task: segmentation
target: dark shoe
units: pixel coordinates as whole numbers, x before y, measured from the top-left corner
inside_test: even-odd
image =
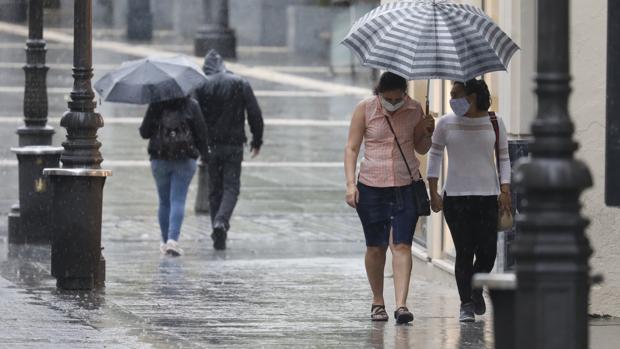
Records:
[[[483,290],[477,290],[472,293],[472,297],[471,298],[474,305],[474,311],[476,315],[481,315],[485,314],[486,310],[486,306],[482,291]]]
[[[474,306],[473,302],[471,302],[462,304],[461,303],[459,320],[461,322],[474,322],[475,320],[474,310]]]
[[[213,241],[213,246],[215,250],[224,250],[226,249],[226,245],[227,233],[224,227],[222,226],[215,226],[211,235],[211,237]]]
[[[394,312],[394,316],[398,324],[404,324],[413,321],[414,317],[412,313],[405,307],[400,307]]]
[[[371,320],[374,321],[380,321],[384,322],[389,320],[389,317],[385,309],[385,305],[373,304],[371,307]]]

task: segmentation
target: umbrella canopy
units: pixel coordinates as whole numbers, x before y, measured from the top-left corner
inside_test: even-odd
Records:
[[[173,57],[153,57],[125,62],[116,70],[106,74],[94,84],[95,89],[104,100],[114,102],[137,104],[146,104],[188,96],[194,89],[206,81],[206,77],[199,67],[187,57],[183,56]]]
[[[505,70],[512,56],[520,48],[480,9],[471,5],[457,4],[439,0],[418,0],[393,2],[380,6],[366,14],[356,22],[342,43],[353,51],[364,65],[389,71],[409,79],[440,79],[465,81],[488,72]]]

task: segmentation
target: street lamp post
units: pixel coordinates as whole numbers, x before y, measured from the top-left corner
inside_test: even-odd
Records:
[[[127,38],[131,40],[151,40],[153,35],[153,16],[151,9],[150,0],[129,0],[128,4],[127,19]]]
[[[197,32],[194,43],[194,51],[196,56],[204,56],[211,49],[217,50],[223,58],[236,58],[236,38],[234,30],[229,27],[229,7],[228,0],[203,0],[203,7],[205,14],[205,25]]]
[[[18,129],[19,143],[20,147],[31,145],[51,145],[54,132],[53,128],[47,125],[48,103],[46,80],[47,72],[49,68],[46,65],[46,42],[43,38],[43,0],[30,0],[30,4],[28,12],[28,22],[29,34],[26,44],[26,51],[27,63],[24,68],[25,74],[25,91],[23,104],[25,125]]]
[[[49,224],[51,200],[51,189],[47,180],[42,177],[42,172],[45,167],[58,167],[61,148],[51,146],[54,130],[47,124],[48,105],[46,85],[46,77],[48,69],[45,65],[46,43],[43,37],[43,0],[31,0],[28,9],[28,20],[29,34],[26,43],[27,64],[24,68],[25,74],[25,88],[23,108],[24,112],[24,126],[18,128],[19,147],[11,149],[17,156],[19,164],[19,192],[20,204],[14,205],[9,216],[8,241],[13,244],[34,243],[49,243],[51,233]]]
[[[102,116],[95,111],[94,93],[91,86],[92,70],[92,0],[74,0],[74,83],[68,110],[61,119],[61,126],[67,129],[66,141],[62,143],[64,150],[61,156],[62,168],[46,168],[43,173],[50,177],[53,187],[52,224],[53,228],[51,266],[52,275],[57,278],[57,287],[63,289],[90,289],[104,285],[105,263],[101,251],[101,229],[103,188],[106,177],[111,175],[111,171],[101,169],[100,165],[103,160],[99,150],[101,143],[97,141],[97,130],[104,125]]]
[[[584,349],[588,347],[588,302],[590,286],[589,267],[588,261],[592,251],[584,231],[589,222],[580,214],[581,206],[579,200],[581,192],[593,183],[587,166],[573,157],[578,145],[572,138],[574,127],[568,111],[568,98],[570,93],[569,52],[569,0],[547,0],[538,2],[538,68],[537,77],[538,115],[532,125],[533,141],[529,147],[531,158],[519,161],[514,176],[515,187],[522,196],[522,209],[518,222],[520,228],[515,241],[516,272],[517,276],[516,305],[516,347],[522,349]]]

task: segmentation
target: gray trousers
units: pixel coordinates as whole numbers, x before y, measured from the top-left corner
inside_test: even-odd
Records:
[[[211,147],[211,152],[208,162],[209,184],[209,201],[211,220],[213,226],[219,225],[228,230],[230,226],[230,219],[236,205],[240,191],[240,186],[241,166],[243,159],[243,154],[244,150],[243,146],[227,146],[217,145]]]

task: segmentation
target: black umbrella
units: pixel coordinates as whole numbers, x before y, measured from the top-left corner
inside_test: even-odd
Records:
[[[191,60],[185,56],[177,56],[173,57],[153,57],[125,62],[116,70],[106,74],[93,85],[99,94],[105,101],[136,104],[146,104],[188,96],[194,89],[206,81],[206,77],[199,67]]]

